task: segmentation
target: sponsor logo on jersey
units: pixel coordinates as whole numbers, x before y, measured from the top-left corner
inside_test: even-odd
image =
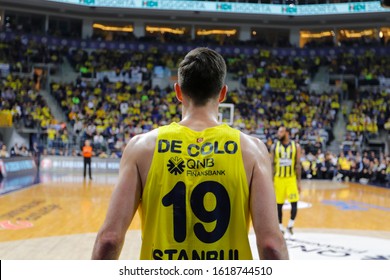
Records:
[[[183,173],[185,168],[185,164],[183,159],[178,157],[171,157],[173,158],[169,159],[167,166],[168,167],[168,171],[172,174],[176,175],[181,174]]]
[[[202,176],[222,176],[226,175],[225,170],[213,170],[197,171],[187,170],[187,176],[195,176],[193,177]]]

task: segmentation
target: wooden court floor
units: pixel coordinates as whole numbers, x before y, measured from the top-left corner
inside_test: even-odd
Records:
[[[108,204],[116,179],[115,175],[100,174],[95,176],[93,181],[84,181],[82,177],[74,174],[60,175],[49,175],[42,176],[42,183],[0,196],[0,259],[89,259],[96,234],[104,219]],[[327,181],[308,181],[303,181],[303,189],[295,226],[297,234],[305,232],[324,232],[390,239],[390,189],[357,184]],[[126,259],[138,259],[140,243],[140,220],[138,214],[130,226],[121,258]],[[289,212],[287,204],[284,214],[284,225],[288,222]]]

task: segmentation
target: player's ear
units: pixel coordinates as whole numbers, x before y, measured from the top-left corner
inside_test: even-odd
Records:
[[[183,102],[183,98],[181,89],[179,84],[177,83],[175,83],[174,86],[174,91],[175,89],[177,99],[181,102]]]
[[[228,86],[226,85],[224,85],[221,90],[219,96],[219,103],[221,103],[225,101],[228,89]]]

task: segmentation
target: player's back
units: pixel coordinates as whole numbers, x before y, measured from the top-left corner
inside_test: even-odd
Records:
[[[142,196],[141,212],[143,239],[141,253],[141,259],[252,259],[248,238],[249,220],[249,189],[243,161],[240,140],[240,132],[225,125],[211,127],[201,131],[195,131],[176,123],[159,128],[153,158]]]

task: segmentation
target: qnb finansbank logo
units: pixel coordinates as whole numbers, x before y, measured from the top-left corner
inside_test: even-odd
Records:
[[[185,164],[183,159],[179,157],[171,157],[173,158],[169,159],[167,166],[168,167],[168,171],[172,174],[176,175],[181,174],[183,173],[185,168]]]

